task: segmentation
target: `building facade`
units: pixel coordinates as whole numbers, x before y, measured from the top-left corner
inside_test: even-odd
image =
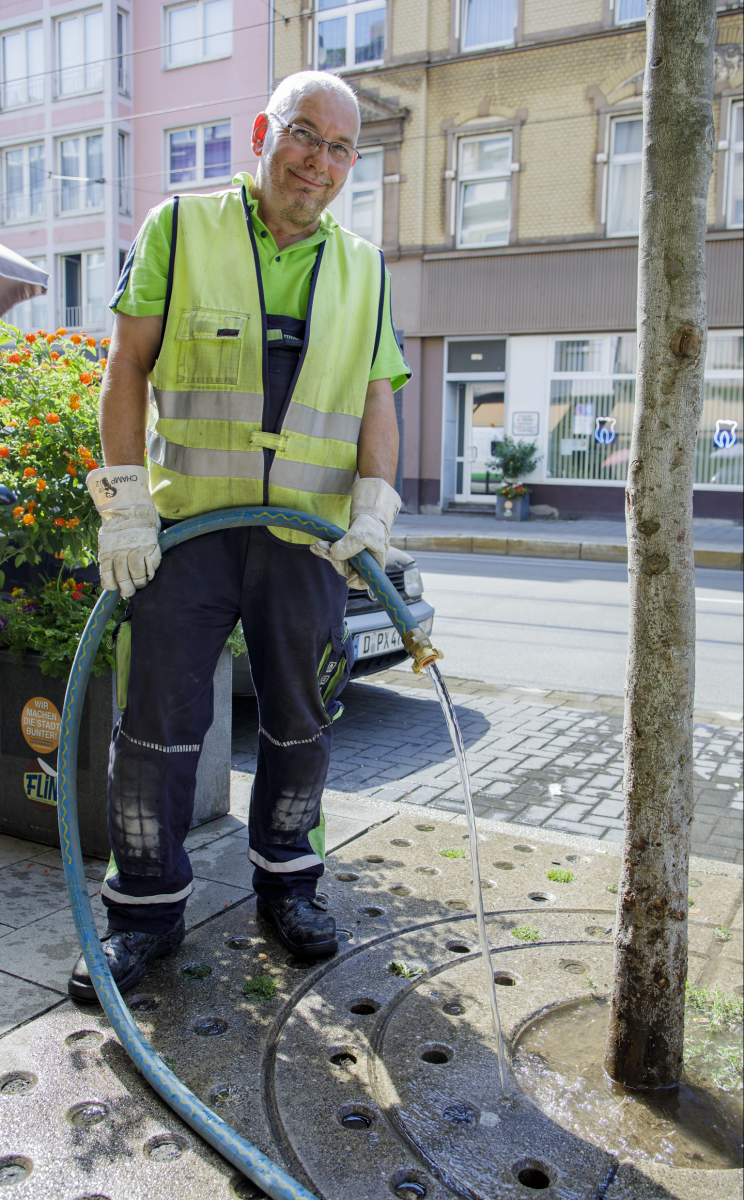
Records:
[[[563,515],[622,516],[634,401],[636,297],[646,0],[283,0],[273,37],[273,84],[295,70],[312,67],[336,71],[357,90],[362,110],[361,158],[333,209],[341,222],[383,247],[392,278],[395,325],[404,330],[405,353],[415,375],[402,394],[403,506],[410,512],[494,505],[497,485],[490,443],[503,435],[536,442],[541,460],[530,480],[533,503],[551,504]],[[737,0],[718,4],[715,100],[716,150],[708,204],[708,300],[710,333],[704,409],[697,450],[695,512],[697,516],[741,519],[742,461],[742,5]]]
[[[249,142],[253,116],[266,105],[271,24],[262,0],[189,0],[165,5],[149,0],[103,0],[87,5],[71,0],[4,0],[0,8],[0,241],[50,272],[48,294],[18,306],[4,318],[27,329],[82,329],[98,337],[110,333],[113,319],[108,307],[126,254],[149,209],[177,191],[213,191],[229,185],[236,170],[250,169],[255,162]]]

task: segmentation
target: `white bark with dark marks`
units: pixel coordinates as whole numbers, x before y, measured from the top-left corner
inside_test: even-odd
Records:
[[[706,202],[712,164],[715,0],[647,0],[647,58],[644,82],[644,124],[639,257],[637,389],[626,502],[630,607],[624,734],[626,824],[615,949],[615,970],[605,1068],[615,1081],[640,1089],[668,1088],[678,1084],[681,1069],[687,952],[688,871],[693,801],[692,721],[694,697],[695,612],[692,507],[695,444],[702,407],[703,372],[707,339],[705,258]]]

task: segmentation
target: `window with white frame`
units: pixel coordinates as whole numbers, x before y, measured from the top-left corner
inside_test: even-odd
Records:
[[[508,244],[510,229],[512,136],[508,133],[459,140],[458,151],[457,245],[463,247],[472,247]]]
[[[44,97],[44,58],[42,26],[38,25],[30,28],[10,31],[2,35],[2,52],[0,65],[2,69],[2,109],[8,109],[42,102]]]
[[[383,61],[385,42],[386,6],[379,0],[359,0],[351,4],[340,3],[336,0],[318,0],[316,47],[318,69],[335,70],[357,66],[364,66]]]
[[[378,246],[382,245],[382,221],[383,165],[384,153],[381,149],[366,149],[350,171],[343,189],[329,207],[332,214],[342,226]]]
[[[128,135],[121,130],[118,132],[117,145],[118,198],[118,207],[120,212],[129,214],[129,191],[128,166]]]
[[[635,116],[628,118],[616,118],[611,121],[606,229],[608,236],[628,236],[638,234],[640,214],[642,143],[643,125],[641,117]]]
[[[3,316],[3,320],[20,328],[22,332],[34,332],[46,326],[48,309],[48,295],[44,293],[16,305],[7,313]],[[46,256],[40,257],[28,257],[28,261],[42,270],[46,270]]]
[[[129,48],[128,14],[117,10],[116,40],[117,86],[122,94],[129,95],[129,79],[128,60],[127,56]]]
[[[60,214],[75,213],[87,210],[101,208],[103,204],[103,137],[102,132],[62,139],[58,142],[59,208]]]
[[[460,0],[461,4],[462,39],[461,44],[465,50],[488,45],[509,44],[514,42],[514,31],[516,20],[516,0]]]
[[[630,22],[644,21],[646,17],[646,0],[614,0],[615,24],[622,24]]]
[[[213,124],[171,131],[166,134],[167,176],[167,188],[187,183],[199,185],[231,178],[231,127],[229,122]]]
[[[191,2],[173,6],[165,9],[167,52],[166,62],[169,68],[192,64],[202,61],[232,56],[232,31],[233,25],[232,0],[191,0]]]
[[[45,149],[43,142],[9,148],[2,152],[3,197],[3,214],[5,222],[32,220],[44,216],[46,208],[45,197],[46,191]]]
[[[105,262],[102,250],[60,256],[61,317],[63,326],[68,329],[83,328],[89,331],[104,329],[106,316],[105,279]]]
[[[744,222],[744,212],[743,147],[744,105],[740,102],[731,107],[727,178],[727,227],[732,228],[741,228]]]
[[[103,86],[103,12],[99,9],[57,19],[56,27],[56,42],[57,66],[56,87],[58,97],[92,91],[101,91]]]

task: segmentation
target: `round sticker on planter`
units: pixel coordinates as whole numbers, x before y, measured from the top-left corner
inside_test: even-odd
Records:
[[[57,771],[41,759],[36,759],[28,764],[24,772],[24,793],[33,806],[43,811],[47,811],[57,805]]]
[[[25,739],[35,752],[48,753],[57,749],[59,743],[61,724],[61,717],[55,705],[44,697],[35,697],[28,701],[24,707],[22,715],[22,731]]]

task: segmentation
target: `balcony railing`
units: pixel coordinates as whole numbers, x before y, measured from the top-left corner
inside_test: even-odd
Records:
[[[43,76],[34,76],[28,78],[7,82],[2,85],[2,106],[3,110],[44,102],[44,81]]]
[[[96,301],[85,305],[69,306],[64,308],[64,324],[67,329],[79,329],[84,327],[89,331],[102,330],[105,324],[105,303]]]
[[[100,91],[103,87],[103,62],[94,62],[92,63],[63,69],[58,71],[55,77],[55,93],[57,97],[78,94],[90,91]]]
[[[71,329],[82,328],[83,324],[82,313],[83,315],[83,306],[65,307],[65,318],[64,323],[66,328]]]

